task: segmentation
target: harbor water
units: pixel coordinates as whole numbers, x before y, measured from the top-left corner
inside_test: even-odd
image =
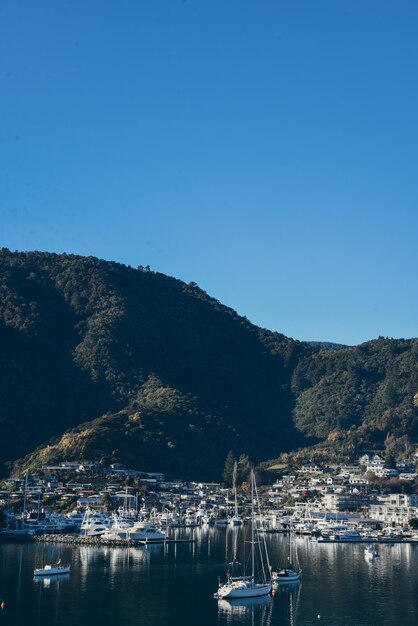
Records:
[[[415,626],[418,622],[418,544],[379,545],[379,558],[365,559],[364,544],[320,544],[307,537],[296,537],[294,543],[302,569],[302,578],[299,584],[278,587],[274,595],[255,600],[219,601],[213,598],[219,579],[225,579],[228,562],[235,557],[244,563],[246,558],[248,528],[203,528],[171,530],[172,536],[196,541],[159,545],[124,547],[4,542],[0,544],[0,597],[6,604],[0,612],[0,626],[170,626],[257,625],[286,626],[309,626],[315,624],[323,626]],[[289,539],[284,535],[268,535],[266,539],[273,569],[286,563]],[[33,569],[45,563],[53,563],[59,561],[71,564],[70,575],[33,579]]]

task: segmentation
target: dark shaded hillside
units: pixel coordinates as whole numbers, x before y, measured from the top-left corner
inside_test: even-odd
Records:
[[[182,476],[196,475],[206,477],[217,475],[224,459],[224,453],[233,442],[244,445],[237,434],[221,416],[211,414],[200,406],[197,399],[168,387],[163,387],[158,379],[152,377],[143,387],[135,402],[135,406],[93,420],[68,431],[54,443],[40,449],[24,460],[27,467],[73,458],[100,459],[105,465],[118,459],[133,467],[137,467],[150,471],[161,471]]]
[[[3,428],[9,433],[10,445],[1,451],[2,461],[11,460],[28,452],[47,438],[58,435],[68,428],[110,412],[141,410],[154,418],[135,435],[135,446],[120,443],[101,451],[114,460],[122,460],[128,447],[131,456],[141,449],[136,465],[148,459],[145,469],[171,466],[167,459],[173,459],[173,471],[180,466],[179,455],[188,453],[192,444],[208,476],[219,471],[229,448],[258,458],[295,445],[301,439],[290,420],[293,402],[290,384],[293,369],[300,357],[309,351],[308,347],[277,334],[259,329],[203,292],[197,286],[142,269],[134,269],[92,258],[40,253],[11,253],[4,249],[0,256],[1,297],[0,310],[0,347],[2,352],[1,389],[1,416]],[[161,390],[172,389],[184,399],[181,405],[156,407],[156,398],[149,397],[145,412],[143,407],[144,393],[151,381]],[[215,423],[216,436],[207,462],[207,449]],[[159,440],[159,446],[152,448],[150,440]],[[187,471],[187,462],[182,458],[181,463]],[[255,436],[255,423],[261,436]],[[112,429],[112,444],[117,438]],[[169,452],[178,448],[178,454]]]
[[[136,269],[90,257],[38,253],[13,253],[4,249],[0,251],[0,425],[6,445],[0,447],[0,462],[13,461],[41,447],[24,461],[26,468],[44,462],[78,458],[125,462],[131,467],[197,478],[219,478],[227,451],[247,454],[256,462],[314,441],[339,441],[353,452],[367,441],[383,442],[388,434],[418,439],[418,340],[374,340],[356,347],[302,343],[257,327],[195,286],[143,268]]]

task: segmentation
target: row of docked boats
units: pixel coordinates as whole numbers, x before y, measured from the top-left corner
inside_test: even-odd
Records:
[[[133,519],[114,514],[110,517],[99,512],[95,512],[87,509],[80,526],[79,534],[88,537],[101,537],[106,540],[128,540],[150,542],[161,542],[166,540],[166,533],[154,524],[146,521],[138,520]]]
[[[0,539],[32,539],[37,535],[72,534],[82,534],[88,536],[108,534],[110,539],[112,533],[118,533],[118,539],[124,535],[122,525],[132,525],[139,520],[144,524],[150,524],[162,532],[153,538],[160,540],[164,538],[164,531],[169,528],[187,528],[200,527],[205,525],[214,526],[238,526],[243,524],[244,520],[238,513],[238,509],[235,492],[235,508],[232,514],[225,510],[210,509],[205,507],[205,501],[201,506],[189,507],[185,510],[177,510],[173,507],[162,511],[144,508],[138,511],[122,507],[112,515],[87,508],[83,511],[78,509],[66,514],[50,512],[44,513],[40,516],[39,512],[26,512],[19,517],[11,514],[7,521],[7,526],[0,529]],[[148,528],[145,536],[133,536],[130,538],[142,540],[151,539],[152,529]],[[133,532],[145,530],[140,524]]]
[[[371,531],[360,527],[359,529],[345,530],[332,533],[325,533],[320,535],[317,539],[318,542],[325,543],[351,542],[364,543],[371,543],[375,542],[380,543],[400,543],[411,540],[410,536],[397,532],[393,532]]]
[[[81,515],[81,521],[79,514],[73,514],[65,515],[57,513],[51,513],[42,519],[27,519],[22,515],[21,519],[13,518],[7,526],[0,531],[0,538],[7,539],[28,539],[33,538],[37,535],[56,534],[68,534],[76,532],[82,519],[83,515]]]
[[[1,531],[0,538],[7,539],[32,539],[40,535],[55,535],[59,534],[72,535],[80,535],[88,537],[102,537],[107,540],[116,539],[114,540],[124,539],[140,541],[164,541],[166,537],[166,532],[155,524],[148,521],[138,520],[134,518],[126,518],[122,515],[114,514],[110,516],[104,513],[88,509],[83,513],[73,513],[67,522],[62,521],[50,523],[46,521],[41,524],[24,524],[19,528],[9,528]]]
[[[130,519],[125,519],[115,514],[110,517],[98,512],[94,512],[89,509],[87,509],[81,520],[77,534],[82,536],[91,537],[101,537],[108,541],[128,540],[141,541],[145,543],[152,542],[161,542],[166,540],[166,534],[162,530],[157,528],[154,524]],[[43,577],[58,576],[70,573],[70,565],[63,565],[60,561],[55,564],[44,564],[40,567],[34,569],[34,577]]]
[[[288,516],[266,514],[259,532],[267,533],[283,533],[292,532],[299,535],[310,536],[313,540],[321,542],[358,542],[367,543],[376,541],[385,543],[406,542],[418,541],[418,534],[413,532],[410,528],[390,525],[386,526],[376,520],[362,519],[355,519],[339,520],[335,518],[330,518],[330,514],[324,515],[321,519],[302,520]]]

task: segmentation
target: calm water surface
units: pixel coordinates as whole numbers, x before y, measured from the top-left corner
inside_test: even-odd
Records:
[[[379,558],[369,563],[364,557],[363,546],[359,544],[319,544],[306,538],[297,538],[295,542],[303,571],[301,583],[291,588],[280,587],[274,597],[237,603],[213,600],[219,576],[225,578],[226,565],[236,549],[238,558],[243,561],[248,547],[243,537],[249,529],[213,529],[176,530],[178,536],[196,538],[195,543],[183,543],[167,546],[157,545],[130,549],[114,548],[75,547],[9,543],[0,544],[0,597],[6,601],[6,608],[0,612],[0,626],[24,625],[37,626],[151,626],[176,625],[189,626],[235,625],[310,626],[416,626],[418,622],[418,545],[381,545]],[[40,565],[44,557],[46,562],[71,562],[71,574],[62,578],[33,580],[33,568]],[[267,538],[273,568],[287,560],[287,537],[273,534]]]

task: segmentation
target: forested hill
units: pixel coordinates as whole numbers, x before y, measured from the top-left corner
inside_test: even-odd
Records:
[[[326,438],[332,430],[362,427],[364,420],[374,434],[395,427],[416,436],[416,410],[412,400],[417,391],[417,341],[378,340],[353,348],[325,349],[261,329],[209,296],[193,283],[188,284],[142,267],[136,269],[94,258],[40,253],[12,253],[4,248],[0,253],[0,425],[3,433],[0,462],[13,461],[41,447],[25,460],[26,465],[78,458],[125,462],[128,466],[197,478],[219,478],[227,452],[246,453],[255,461],[271,458],[284,451],[306,444],[313,437]]]
[[[336,350],[322,350],[317,353],[301,359],[294,372],[292,386],[296,401],[294,412],[294,423],[300,431],[324,441],[331,435],[332,445],[336,448],[336,442],[340,441],[343,449],[355,452],[373,443],[393,445],[393,439],[398,438],[399,454],[404,454],[408,443],[418,443],[418,339],[387,339],[381,338],[353,347]]]
[[[301,438],[292,424],[293,397],[290,382],[295,365],[310,349],[303,344],[258,328],[209,296],[194,284],[188,284],[144,268],[134,269],[115,263],[74,256],[39,253],[12,253],[3,249],[0,255],[1,288],[0,329],[1,366],[0,381],[2,430],[8,434],[8,444],[0,449],[1,461],[15,460],[52,436],[58,436],[68,429],[98,418],[66,438],[64,447],[48,449],[49,460],[55,455],[87,457],[102,456],[109,460],[122,460],[135,467],[210,476],[218,472],[229,449],[246,452],[256,459],[274,454],[279,449],[295,446]]]

